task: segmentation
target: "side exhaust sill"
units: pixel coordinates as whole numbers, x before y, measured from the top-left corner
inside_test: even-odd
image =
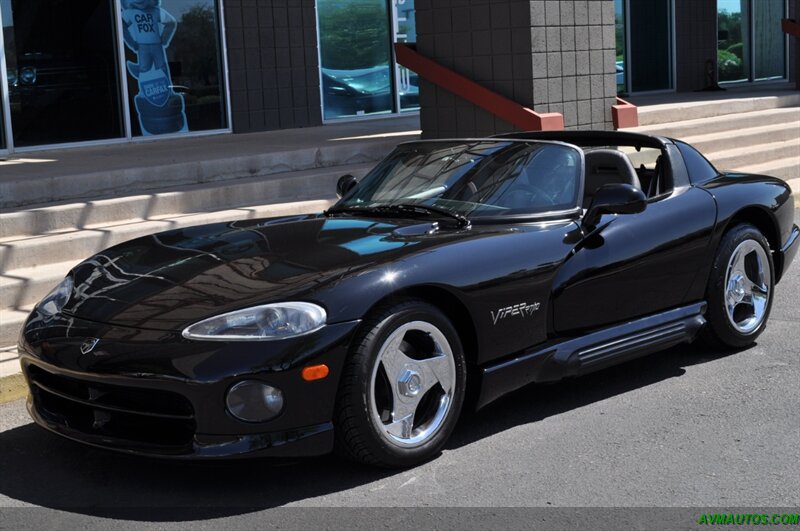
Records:
[[[570,376],[579,376],[665,349],[678,344],[692,341],[706,322],[704,316],[707,305],[705,301],[693,304],[593,332],[581,337],[570,339],[523,353],[513,358],[482,369],[481,389],[477,407],[480,408],[508,393],[534,382],[554,382]]]

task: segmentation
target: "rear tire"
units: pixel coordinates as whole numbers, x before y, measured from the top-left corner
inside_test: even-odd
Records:
[[[765,329],[771,308],[774,286],[774,266],[768,242],[757,228],[749,224],[738,224],[725,233],[720,244],[709,279],[706,296],[708,302],[707,323],[702,336],[709,345],[719,348],[741,348],[751,345]]]
[[[380,307],[367,318],[353,344],[343,372],[337,399],[335,420],[336,452],[347,458],[362,463],[392,468],[415,466],[437,455],[451,435],[464,402],[466,378],[466,368],[462,346],[455,328],[443,313],[435,307],[421,301],[410,300]]]

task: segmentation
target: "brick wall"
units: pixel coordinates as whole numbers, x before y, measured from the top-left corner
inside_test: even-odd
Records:
[[[565,128],[570,129],[611,129],[611,107],[615,102],[616,91],[615,62],[614,4],[612,0],[589,0],[585,1],[531,1],[531,25],[533,64],[533,107],[538,112],[558,112],[564,114]]]
[[[319,65],[317,46],[315,0],[225,0],[224,8],[230,77],[232,120],[234,132],[241,133],[309,126],[321,124]]]
[[[611,129],[611,108],[616,92],[613,0],[416,0],[417,46],[419,52],[495,91],[538,112],[559,112],[564,115],[566,127],[570,129]],[[425,137],[480,136],[516,130],[513,126],[500,120],[483,110],[422,79],[420,92],[422,130]]]

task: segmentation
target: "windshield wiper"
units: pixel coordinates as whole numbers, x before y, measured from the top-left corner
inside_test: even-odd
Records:
[[[345,206],[328,209],[324,214],[349,213],[389,213],[418,214],[435,215],[450,218],[456,220],[459,228],[469,228],[471,224],[470,220],[464,216],[440,207],[421,204],[407,203],[400,203],[396,204],[383,204],[368,206]]]
[[[400,211],[409,212],[424,212],[428,214],[432,214],[451,218],[457,221],[460,228],[469,228],[471,224],[470,220],[465,216],[440,207],[422,204],[408,203],[403,203],[399,204],[387,205]]]

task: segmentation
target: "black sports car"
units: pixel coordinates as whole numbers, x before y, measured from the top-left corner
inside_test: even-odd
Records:
[[[521,386],[580,375],[700,337],[723,348],[749,346],[766,327],[774,289],[797,252],[800,230],[794,224],[790,187],[774,177],[718,172],[699,152],[681,141],[639,134],[602,132],[549,132],[479,139],[404,142],[360,182],[348,175],[339,180],[340,201],[325,213],[207,225],[160,233],[115,246],[82,262],[34,309],[25,326],[19,346],[24,373],[30,386],[29,411],[38,424],[67,438],[123,452],[180,458],[316,455],[336,450],[351,459],[383,466],[409,466],[436,455],[447,440],[465,403],[477,408]]]

